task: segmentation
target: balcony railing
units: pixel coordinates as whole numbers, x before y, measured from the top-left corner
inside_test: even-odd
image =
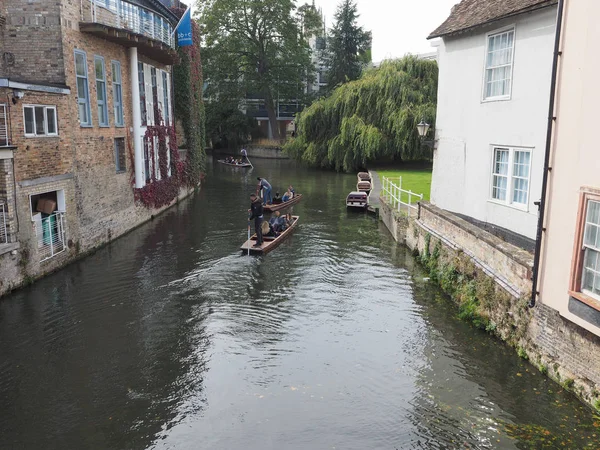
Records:
[[[50,215],[34,221],[34,225],[40,259],[42,261],[49,259],[67,249],[65,243],[64,213],[57,212]]]
[[[173,29],[169,21],[161,15],[140,6],[121,0],[90,0],[90,4],[91,22],[129,31],[161,42],[172,48],[174,47]],[[86,16],[83,21],[87,21]]]
[[[8,113],[8,109],[6,104],[0,104],[0,147],[7,147],[11,145],[10,132],[9,120]]]

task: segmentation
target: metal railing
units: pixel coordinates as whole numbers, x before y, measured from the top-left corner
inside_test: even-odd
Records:
[[[6,104],[0,104],[0,147],[6,147],[11,144],[10,133],[9,121],[8,114],[8,109]]]
[[[6,223],[7,222],[6,217],[7,213],[6,212],[6,207],[4,203],[0,201],[0,244],[4,244],[8,243],[8,235]]]
[[[173,29],[169,21],[162,16],[143,7],[121,0],[90,0],[91,10],[91,21],[97,23],[128,30],[133,32],[162,42],[173,48],[174,46]]]
[[[408,212],[418,210],[418,202],[423,200],[423,194],[419,194],[408,190],[402,189],[402,177],[393,178],[391,177],[383,177],[382,184],[381,196],[393,209],[402,210],[402,206],[406,207]]]
[[[61,212],[57,212],[38,220],[34,221],[34,225],[36,237],[38,244],[38,251],[41,261],[47,260],[64,251],[66,247],[64,221],[65,214]]]

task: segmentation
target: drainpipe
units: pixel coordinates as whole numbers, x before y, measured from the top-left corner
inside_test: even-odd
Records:
[[[564,6],[565,0],[559,0],[557,18],[557,23],[554,50],[551,84],[546,144],[541,197],[539,204],[539,211],[534,258],[532,284],[532,291],[529,306],[531,309],[535,306],[537,297],[539,293],[537,289],[538,286],[542,239],[545,231],[544,224],[547,197],[548,179],[552,169],[550,166],[550,157],[552,145],[553,128],[555,119],[554,115],[557,83],[557,79],[559,58],[562,54],[560,47]]]
[[[136,47],[129,47],[130,67],[130,72],[132,107],[133,138],[134,156],[135,184],[136,188],[142,188],[144,184],[143,156],[142,149],[141,120],[140,98],[138,74],[138,55]]]

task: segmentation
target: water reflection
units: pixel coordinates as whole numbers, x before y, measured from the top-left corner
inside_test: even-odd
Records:
[[[373,217],[346,212],[343,199],[356,182],[352,176],[305,170],[281,161],[257,161],[254,171],[242,171],[215,164],[200,194],[82,261],[0,302],[0,392],[4,407],[0,417],[0,448],[8,448],[351,449],[544,448],[541,440],[531,445],[530,435],[580,448],[589,443],[595,429],[590,413],[502,346],[457,319],[453,310],[435,287],[422,281],[423,275],[410,254],[394,243]],[[263,258],[242,256],[238,250],[246,235],[248,194],[255,189],[256,176],[264,176],[279,190],[291,183],[306,196],[293,210],[302,217],[299,228],[280,248]]]

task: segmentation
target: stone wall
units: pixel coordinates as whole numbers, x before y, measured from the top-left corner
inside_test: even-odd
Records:
[[[558,312],[539,302],[533,309],[528,306],[532,287],[531,274],[533,255],[507,243],[453,214],[423,202],[416,217],[409,217],[391,209],[385,199],[381,199],[380,217],[395,239],[409,247],[429,272],[432,282],[438,283],[457,305],[460,317],[502,340],[515,349],[520,356],[527,359],[542,372],[567,388],[572,390],[583,400],[596,406],[600,400],[600,339],[573,323],[560,316]]]
[[[65,79],[61,35],[60,1],[52,0],[37,0],[33,1],[13,0],[6,0],[6,23],[4,27],[4,32],[0,34],[0,47],[4,54],[0,61],[0,76],[23,81],[50,83],[64,85]]]

